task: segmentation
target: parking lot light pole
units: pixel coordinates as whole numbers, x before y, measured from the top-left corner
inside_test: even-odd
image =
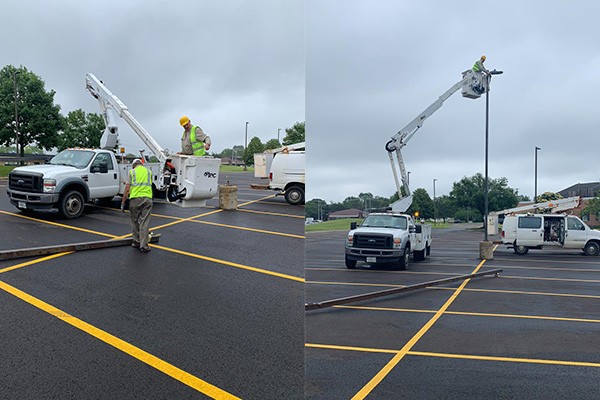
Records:
[[[246,122],[245,129],[245,139],[244,154],[243,152],[244,157],[243,161],[244,165],[243,171],[247,171],[247,167],[245,158],[247,150],[247,138],[248,126],[249,122]]]
[[[435,226],[437,222],[436,215],[436,206],[435,202],[436,196],[436,192],[435,188],[437,179],[435,178],[433,178],[433,204],[434,208],[433,212],[434,216],[434,226]]]
[[[280,144],[280,134],[281,128],[278,128],[278,134],[277,139]]]
[[[535,149],[535,169],[534,188],[534,196],[533,200],[534,204],[536,203],[537,193],[537,177],[538,157],[538,151],[542,149],[536,146]]]
[[[17,159],[19,165],[23,165],[20,159],[19,146],[19,128],[18,107],[17,96],[18,92],[17,87],[17,81],[16,77],[19,72],[15,68],[13,71],[14,95],[15,120],[15,131],[16,135],[15,140],[16,140],[15,145],[15,155]]]
[[[491,75],[503,74],[503,71],[491,70],[486,76],[487,81],[486,100],[486,111],[485,134],[485,172],[484,195],[484,241],[480,247],[480,257],[483,259],[489,259],[493,258],[492,243],[489,242],[488,231],[489,185],[488,162],[489,134],[489,95]]]

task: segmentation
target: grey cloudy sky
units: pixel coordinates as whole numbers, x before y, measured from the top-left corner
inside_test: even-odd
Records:
[[[85,90],[85,74],[91,72],[104,81],[108,88],[126,104],[135,117],[164,148],[177,151],[180,146],[181,129],[178,122],[182,115],[187,115],[213,139],[213,152],[244,143],[245,123],[249,121],[248,140],[256,135],[263,141],[277,137],[278,128],[282,128],[281,139],[285,134],[284,129],[304,119],[305,4],[303,0],[208,1],[204,0],[115,0],[93,1],[59,0],[3,1],[0,16],[0,65],[24,66],[41,77],[46,82],[46,90],[56,90],[55,103],[60,105],[62,114],[80,108],[87,112],[99,112],[97,101]],[[122,119],[119,123],[121,141],[129,152],[135,153],[144,145]]]
[[[408,1],[386,0],[308,0],[307,12],[306,116],[308,137],[308,170],[307,197],[336,201],[365,192],[387,197],[396,191],[384,143],[461,78],[461,72],[471,67],[482,54],[487,55],[486,68],[505,71],[491,80],[489,174],[491,178],[506,177],[510,186],[531,197],[534,192],[534,147],[538,146],[538,192],[558,191],[578,182],[599,181],[597,157],[600,144],[598,98],[600,92],[599,3],[584,1],[515,1],[493,2],[413,0]],[[410,174],[411,189],[424,188],[432,195],[434,177],[436,181],[436,195],[448,194],[454,181],[484,171],[485,97],[475,100],[463,98],[459,90],[422,127],[402,151]]]

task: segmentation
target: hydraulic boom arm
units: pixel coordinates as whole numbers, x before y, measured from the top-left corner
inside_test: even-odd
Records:
[[[392,210],[402,212],[406,211],[410,206],[412,202],[412,196],[409,187],[408,175],[402,157],[401,150],[414,135],[419,128],[423,125],[424,121],[441,108],[444,102],[457,91],[462,88],[462,95],[471,99],[479,98],[481,95],[489,90],[489,86],[490,75],[501,73],[501,71],[491,71],[485,76],[478,72],[471,70],[467,70],[462,73],[463,77],[462,80],[454,84],[435,101],[415,118],[399,131],[386,143],[385,148],[388,154],[393,173],[396,186],[400,199],[392,204]],[[393,153],[396,154],[397,167],[394,162]],[[401,185],[398,174],[399,169],[402,183]],[[404,198],[403,196],[402,188],[404,188]]]
[[[154,139],[132,115],[129,111],[127,106],[116,96],[98,79],[93,74],[89,73],[86,76],[86,88],[99,103],[102,115],[107,126],[102,138],[102,147],[106,149],[114,149],[117,143],[118,135],[118,127],[110,110],[115,112],[128,123],[134,131],[159,160],[163,166],[169,157],[168,151],[164,150]]]

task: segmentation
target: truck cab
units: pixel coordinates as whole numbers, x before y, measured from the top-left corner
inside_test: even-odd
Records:
[[[132,167],[128,164],[118,164],[115,154],[111,151],[99,149],[88,149],[74,148],[63,150],[51,159],[50,164],[18,167],[10,172],[7,192],[10,202],[20,210],[47,210],[58,209],[64,218],[70,219],[77,218],[82,215],[85,203],[96,199],[107,200],[123,193],[124,187],[128,172]],[[145,164],[152,171],[153,181],[157,180],[159,164]]]
[[[410,215],[399,213],[391,212],[389,213],[370,213],[358,228],[354,222],[347,235],[345,247],[345,264],[348,269],[355,269],[358,260],[370,264],[392,264],[403,270],[408,267],[410,257],[417,261],[423,260],[429,255],[432,238],[430,225],[416,225]]]
[[[530,249],[557,248],[582,249],[586,255],[594,256],[600,254],[600,232],[591,229],[577,216],[562,214],[524,214],[522,215],[506,215],[503,222],[502,233],[502,243],[512,247],[517,254],[522,255],[527,254]]]

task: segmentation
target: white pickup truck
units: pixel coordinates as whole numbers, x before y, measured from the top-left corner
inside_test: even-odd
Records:
[[[505,216],[502,227],[502,237],[501,242],[513,248],[515,253],[522,255],[528,254],[529,249],[556,248],[582,249],[586,255],[595,256],[600,254],[600,232],[591,229],[580,219],[575,216],[563,214],[515,214]]]
[[[131,165],[118,163],[115,155],[112,151],[97,149],[67,149],[59,153],[51,159],[49,164],[19,167],[10,172],[7,192],[11,203],[22,210],[58,209],[63,216],[68,219],[78,218],[83,212],[85,203],[96,199],[109,200],[115,196],[122,195]],[[152,171],[154,192],[157,186],[154,182],[160,175],[160,163],[147,163],[144,165]]]
[[[347,236],[345,247],[345,263],[347,268],[354,269],[358,261],[362,261],[371,264],[395,263],[398,268],[403,270],[408,267],[410,256],[416,261],[424,260],[430,253],[432,238],[430,225],[415,225],[412,216],[405,214],[391,212],[393,213],[371,213],[363,222],[360,227],[356,228],[356,223],[351,223],[351,229]]]

